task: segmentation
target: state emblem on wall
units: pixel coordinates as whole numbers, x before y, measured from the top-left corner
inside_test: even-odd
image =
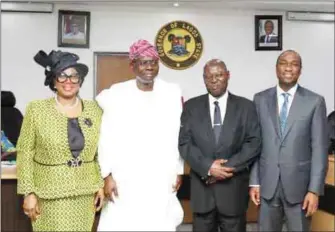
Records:
[[[203,48],[203,43],[202,38],[197,28],[191,24],[187,22],[183,21],[173,21],[163,26],[156,35],[155,44],[157,48],[160,58],[161,62],[168,67],[174,69],[181,70],[186,69],[192,66],[197,63],[200,58],[202,54]]]

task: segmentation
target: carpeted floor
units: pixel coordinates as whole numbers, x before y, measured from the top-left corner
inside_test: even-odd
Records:
[[[192,225],[190,224],[183,224],[179,226],[177,231],[192,231]],[[255,223],[248,223],[247,226],[247,230],[248,232],[251,231],[251,232],[253,231],[257,231],[257,224]]]
[[[178,227],[177,231],[183,231],[187,232],[192,231],[192,225],[190,224],[183,224]],[[257,223],[248,223],[247,226],[247,230],[248,232],[252,232],[257,231]],[[284,224],[282,232],[283,230],[283,232],[287,231],[285,226]]]

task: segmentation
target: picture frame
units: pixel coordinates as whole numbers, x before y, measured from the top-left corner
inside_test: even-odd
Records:
[[[255,50],[258,51],[273,51],[278,50],[278,51],[282,50],[282,15],[255,15]]]
[[[90,12],[82,11],[77,11],[59,10],[58,15],[58,47],[86,48],[89,48],[90,40]]]

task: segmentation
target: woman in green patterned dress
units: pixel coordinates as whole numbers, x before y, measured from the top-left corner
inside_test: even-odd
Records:
[[[88,72],[88,66],[76,62],[80,58],[71,52],[53,51],[47,55],[44,51],[40,51],[33,59],[45,69],[45,85],[55,92],[55,97],[43,100],[37,100],[28,104],[17,146],[17,161],[18,193],[24,195],[23,211],[32,220],[33,231],[91,231],[96,211],[100,210],[103,203],[103,182],[97,160],[97,149],[102,111],[94,101],[80,99],[78,95],[79,90]]]

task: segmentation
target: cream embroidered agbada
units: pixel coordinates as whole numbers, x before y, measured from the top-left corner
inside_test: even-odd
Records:
[[[183,210],[172,187],[176,182],[177,175],[183,174],[183,163],[178,150],[178,138],[180,126],[180,116],[182,111],[181,92],[177,85],[168,83],[156,78],[153,90],[147,92],[139,90],[136,85],[136,81],[132,80],[114,85],[109,89],[103,91],[97,96],[97,100],[104,112],[102,122],[99,146],[99,162],[103,177],[108,176],[111,172],[117,185],[119,197],[114,199],[114,203],[109,201],[102,211],[97,231],[175,231],[177,226],[183,221]]]

